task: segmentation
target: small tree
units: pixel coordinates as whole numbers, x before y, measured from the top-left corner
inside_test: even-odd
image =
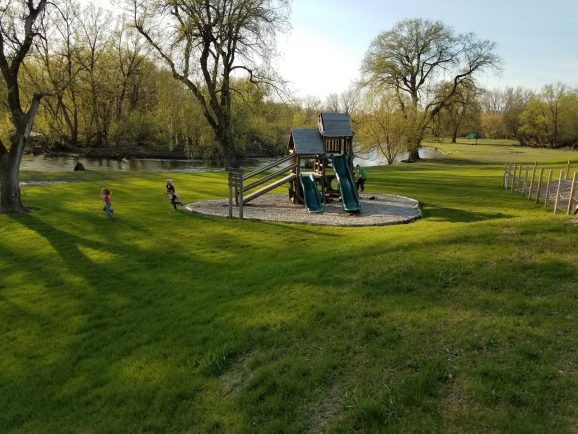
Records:
[[[32,0],[20,1],[14,8],[7,7],[0,10],[0,69],[7,89],[6,98],[6,103],[10,113],[10,119],[13,129],[9,134],[8,141],[4,137],[0,137],[0,213],[15,212],[26,212],[27,208],[22,204],[19,182],[19,171],[24,149],[29,139],[43,93],[37,93],[32,96],[27,110],[23,109],[20,92],[19,79],[20,69],[31,48],[35,37],[39,36],[37,25],[37,21],[46,8],[47,0],[40,0],[36,3]]]
[[[394,96],[381,94],[383,95],[368,95],[365,100],[365,106],[361,112],[356,117],[356,126],[357,124],[356,139],[360,146],[361,151],[367,153],[377,152],[384,157],[389,164],[393,164],[398,156],[403,152],[407,150],[407,124],[403,115],[397,108]]]
[[[456,92],[467,83],[475,84],[474,78],[478,72],[499,66],[499,57],[494,53],[495,43],[485,40],[477,40],[473,33],[457,34],[443,23],[420,19],[403,20],[391,30],[380,34],[371,44],[362,64],[362,70],[365,85],[378,89],[391,91],[395,95],[398,107],[412,128],[408,131],[409,161],[419,160],[418,149],[427,129],[438,112],[450,104]],[[440,94],[438,90],[443,77],[450,77],[448,81],[448,91]]]

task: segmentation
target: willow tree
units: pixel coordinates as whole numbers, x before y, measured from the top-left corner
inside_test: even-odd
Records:
[[[495,43],[488,40],[478,40],[473,33],[457,34],[449,27],[440,22],[420,19],[408,19],[396,24],[392,30],[381,33],[372,42],[362,64],[363,84],[377,90],[392,91],[395,95],[398,107],[412,128],[408,132],[409,161],[419,160],[419,148],[428,128],[437,114],[454,101],[454,96],[459,89],[467,84],[475,85],[476,75],[485,70],[498,67],[500,62],[495,52]],[[445,88],[443,93],[437,92],[441,88]],[[441,86],[443,82],[447,82],[448,86]]]
[[[276,33],[287,26],[289,9],[287,0],[129,0],[135,27],[149,43],[170,69],[174,77],[185,85],[199,102],[203,114],[221,147],[227,167],[238,167],[233,126],[232,93],[239,91],[234,88],[234,78],[246,77],[255,85],[275,83],[269,62],[274,53]]]
[[[0,213],[15,212],[26,212],[27,208],[22,204],[19,177],[20,165],[26,144],[29,139],[34,121],[43,94],[37,93],[28,98],[29,102],[27,109],[23,108],[20,91],[19,78],[20,69],[26,57],[31,50],[34,39],[39,36],[37,24],[40,16],[46,8],[47,0],[21,0],[23,1],[8,2],[8,6],[0,6],[0,68],[6,87],[6,98],[4,102],[9,110],[10,126],[11,131],[0,136]]]

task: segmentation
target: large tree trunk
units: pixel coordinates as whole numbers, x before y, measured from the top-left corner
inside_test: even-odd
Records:
[[[419,155],[419,145],[416,145],[416,146],[409,149],[408,154],[407,162],[415,162],[421,160],[420,156]]]
[[[9,152],[6,152],[0,155],[0,213],[23,212],[29,211],[23,204],[21,198],[21,192],[19,182],[19,173],[20,165],[24,143],[19,146],[12,146]],[[21,136],[20,141],[25,139]]]
[[[421,160],[419,155],[419,151],[424,134],[425,126],[418,128],[411,132],[411,134],[408,142],[409,144],[407,162],[415,162]]]
[[[219,125],[218,140],[221,145],[223,149],[225,159],[225,163],[227,168],[238,168],[239,164],[236,153],[234,145],[234,141],[232,131],[232,127],[229,122],[227,123],[224,122]]]
[[[16,125],[16,129],[11,138],[11,146],[9,150],[5,148],[3,144],[0,145],[0,213],[21,212],[25,212],[30,211],[22,204],[21,197],[21,192],[19,184],[19,174],[20,166],[25,147],[30,135],[35,117],[37,113],[42,95],[36,93],[32,99],[29,111],[25,114],[14,109],[12,116],[12,120]]]
[[[0,213],[17,212],[25,212],[29,210],[22,204],[19,182],[19,173],[20,165],[25,146],[31,133],[33,123],[43,94],[34,94],[32,98],[28,112],[24,112],[21,105],[18,77],[19,70],[32,45],[34,37],[40,35],[34,28],[35,21],[45,8],[47,0],[40,0],[35,8],[34,2],[29,0],[23,8],[28,10],[28,15],[23,16],[24,33],[23,38],[19,40],[16,36],[11,36],[9,40],[16,43],[16,47],[11,56],[7,56],[5,49],[6,34],[4,28],[0,28],[0,70],[6,86],[7,92],[6,102],[10,111],[14,132],[10,137],[10,150],[0,140]]]
[[[452,144],[456,144],[457,142],[458,127],[455,127],[452,132],[452,137],[451,142]]]

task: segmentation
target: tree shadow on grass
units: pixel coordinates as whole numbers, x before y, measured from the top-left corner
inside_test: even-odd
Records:
[[[431,206],[425,205],[423,208],[423,218],[441,221],[457,223],[467,223],[498,219],[504,219],[514,217],[511,215],[500,213],[490,213],[474,212],[461,209],[442,207]]]

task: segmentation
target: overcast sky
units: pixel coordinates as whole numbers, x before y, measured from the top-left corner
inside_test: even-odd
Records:
[[[358,76],[360,64],[371,42],[379,33],[389,30],[399,21],[408,18],[424,18],[442,21],[459,33],[473,32],[481,39],[489,39],[497,43],[497,52],[503,61],[503,70],[499,75],[489,74],[481,77],[483,85],[489,88],[502,88],[510,86],[522,86],[539,90],[545,84],[559,82],[578,88],[578,0],[293,0],[290,33],[277,36],[281,56],[276,63],[278,71],[289,82],[298,96],[316,96],[323,99],[329,94],[343,92]],[[108,0],[98,0],[94,3],[108,7]]]

